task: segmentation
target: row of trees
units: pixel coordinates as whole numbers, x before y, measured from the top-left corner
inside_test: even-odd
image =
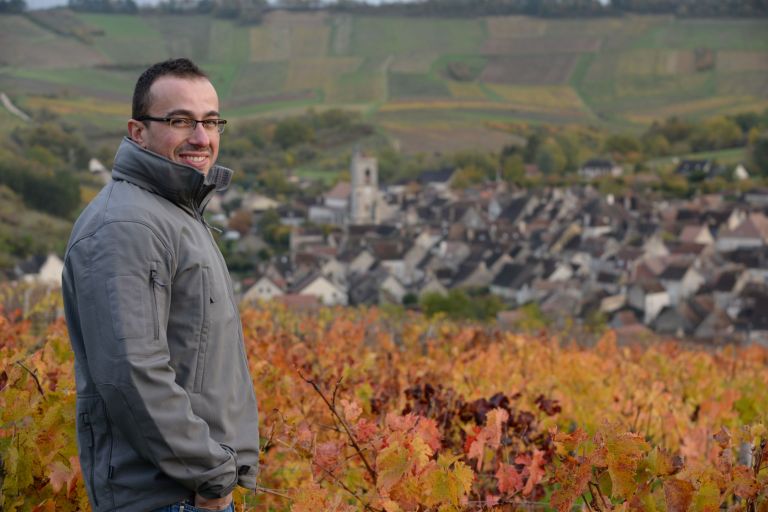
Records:
[[[613,0],[606,2],[598,0],[428,0],[374,4],[364,0],[339,0],[330,4],[321,0],[279,0],[270,3],[266,0],[162,0],[158,5],[139,7],[134,0],[69,0],[69,7],[77,11],[119,13],[134,13],[140,10],[159,10],[163,12],[211,14],[218,17],[238,19],[246,23],[259,23],[266,10],[276,8],[301,10],[329,9],[338,11],[390,15],[458,16],[523,15],[549,17],[580,17],[613,16],[625,14],[666,14],[695,17],[742,16],[764,16],[768,14],[768,4],[763,0]],[[25,0],[0,0],[0,14],[23,12],[26,8]]]
[[[301,191],[284,169],[310,168],[321,175],[326,172],[325,183],[345,178],[350,154],[355,145],[361,142],[378,157],[380,182],[387,183],[411,179],[422,171],[448,167],[458,169],[453,185],[460,189],[487,180],[500,179],[522,185],[527,184],[526,169],[535,168],[547,178],[565,178],[576,173],[586,160],[598,157],[611,159],[628,170],[642,171],[647,161],[665,157],[732,148],[748,147],[750,156],[748,163],[753,174],[768,176],[768,111],[714,117],[699,122],[673,117],[653,124],[641,133],[610,133],[591,126],[561,126],[517,124],[504,126],[522,142],[509,145],[498,153],[470,150],[444,155],[405,155],[393,149],[356,113],[333,110],[320,113],[309,111],[305,115],[278,120],[262,120],[240,123],[227,133],[227,139],[221,150],[221,159],[238,170],[237,179],[244,188],[255,188],[284,199],[303,193],[318,194],[321,190]]]
[[[67,129],[55,123],[45,123],[35,126],[15,129],[7,141],[0,149],[0,184],[7,186],[21,197],[27,205],[35,209],[60,217],[70,217],[80,205],[79,178],[75,175],[78,170],[87,169],[89,152],[78,133],[72,128]]]
[[[15,14],[20,13],[26,10],[26,5],[25,0],[0,0],[0,14]]]

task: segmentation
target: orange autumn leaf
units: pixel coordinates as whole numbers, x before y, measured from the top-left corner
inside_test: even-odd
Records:
[[[362,409],[358,403],[354,401],[350,401],[346,399],[341,399],[340,403],[342,407],[344,419],[350,424],[355,422],[359,418],[362,413]]]
[[[577,499],[582,495],[588,484],[592,470],[592,466],[589,460],[572,458],[567,458],[563,463],[556,468],[554,475],[554,481],[560,486],[552,493],[550,504],[560,512],[565,512],[570,511]]]
[[[541,482],[546,473],[545,462],[545,452],[537,449],[534,449],[532,457],[526,454],[517,456],[514,462],[525,465],[524,472],[528,477],[524,488],[523,489],[523,495],[528,496],[536,485]]]
[[[605,447],[606,461],[612,484],[612,497],[627,499],[631,497],[637,486],[635,476],[641,461],[650,447],[646,441],[638,434],[627,432],[619,432],[612,426],[603,431],[603,446]]]
[[[468,459],[477,458],[477,468],[480,469],[483,467],[485,448],[497,449],[501,443],[502,431],[502,426],[507,420],[509,416],[506,410],[499,408],[495,408],[488,413],[486,419],[486,426],[482,428],[475,438],[471,443],[467,452]]]
[[[761,487],[755,478],[753,469],[742,465],[739,465],[732,468],[731,474],[733,479],[732,485],[734,494],[744,499],[753,499],[757,496],[761,489]]]
[[[666,478],[663,483],[666,507],[668,512],[687,512],[693,499],[694,487],[690,482],[674,478]]]

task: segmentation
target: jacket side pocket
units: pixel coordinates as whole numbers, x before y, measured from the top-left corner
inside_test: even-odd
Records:
[[[79,398],[77,405],[77,430],[81,469],[88,493],[96,511],[114,508],[113,492],[109,482],[111,466],[113,442],[110,424],[106,413],[106,409],[101,397],[96,395]]]
[[[202,307],[203,315],[199,341],[197,362],[194,381],[193,392],[198,393],[202,391],[209,331],[210,325],[211,304],[215,302],[212,292],[210,267],[202,267]]]

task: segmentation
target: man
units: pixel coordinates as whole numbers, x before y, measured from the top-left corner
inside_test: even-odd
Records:
[[[134,90],[132,118],[128,123],[129,137],[122,141],[114,160],[113,179],[83,212],[75,225],[66,251],[63,288],[66,317],[76,361],[78,446],[83,476],[91,503],[95,511],[158,511],[233,510],[232,491],[237,484],[255,490],[258,461],[258,422],[256,402],[246,359],[239,316],[225,263],[201,214],[214,191],[228,186],[231,170],[215,165],[225,120],[220,119],[218,97],[206,75],[188,59],[176,59],[153,65],[140,76]]]

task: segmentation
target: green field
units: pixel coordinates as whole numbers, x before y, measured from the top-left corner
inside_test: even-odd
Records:
[[[137,74],[149,63],[173,56],[188,55],[209,72],[219,91],[226,114],[234,118],[297,113],[308,107],[351,107],[368,113],[374,122],[385,119],[402,134],[410,130],[391,119],[411,119],[463,138],[474,124],[479,134],[487,134],[486,121],[512,120],[561,123],[584,122],[618,130],[640,130],[649,123],[676,114],[694,119],[749,110],[761,110],[768,105],[768,21],[759,19],[677,19],[666,16],[634,16],[587,19],[536,19],[519,16],[461,19],[354,16],[350,14],[270,12],[259,26],[249,26],[199,15],[103,15],[45,11],[32,17],[0,16],[4,44],[0,46],[0,88],[18,102],[65,113],[101,129],[121,129],[125,121],[114,113],[119,103],[128,101]],[[98,119],[100,108],[73,109],[89,102],[107,102],[105,119]],[[50,20],[61,20],[61,27],[52,26]]]

